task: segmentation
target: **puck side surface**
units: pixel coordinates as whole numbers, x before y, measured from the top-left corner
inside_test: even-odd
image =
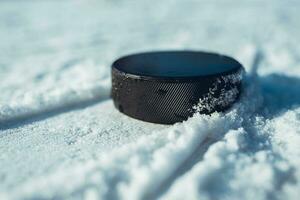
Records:
[[[219,112],[227,109],[239,98],[241,91],[241,83],[243,71],[242,65],[232,58],[218,54],[196,51],[160,51],[158,52],[152,52],[136,54],[122,57],[112,64],[112,90],[111,92],[115,107],[121,112],[134,118],[149,122],[164,124],[173,124],[185,120],[196,112],[207,114],[217,111]]]

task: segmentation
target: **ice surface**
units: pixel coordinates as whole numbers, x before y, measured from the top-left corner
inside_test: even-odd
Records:
[[[221,1],[172,1],[92,1],[0,1],[0,8],[0,158],[0,199],[255,199],[298,199],[300,192],[300,80],[299,15],[300,3],[296,1]],[[186,122],[165,126],[138,121],[121,114],[114,108],[109,96],[110,86],[110,64],[117,57],[129,53],[157,49],[179,49],[215,51],[233,56],[243,64],[246,70],[243,92],[241,100],[225,113],[215,113],[210,116],[196,114]]]

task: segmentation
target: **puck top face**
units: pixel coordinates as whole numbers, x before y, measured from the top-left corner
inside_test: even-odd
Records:
[[[224,111],[230,107],[239,98],[241,91],[241,83],[243,71],[242,65],[234,59],[223,55],[212,53],[192,51],[160,51],[156,52],[152,52],[135,54],[119,58],[112,65],[112,89],[111,93],[115,107],[121,112],[134,118],[149,122],[164,124],[172,124],[183,121],[197,112],[203,114],[209,114],[216,111],[219,112]]]
[[[221,74],[227,74],[240,68],[241,64],[235,60],[227,56],[222,55],[213,53],[190,51],[163,51],[157,52],[141,53],[123,57],[117,60],[113,63],[113,67],[120,71],[129,75],[134,75],[143,77],[148,78],[168,79],[179,78],[193,78],[209,76],[215,76]]]

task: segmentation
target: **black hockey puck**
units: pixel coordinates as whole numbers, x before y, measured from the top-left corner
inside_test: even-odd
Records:
[[[243,71],[242,65],[237,61],[230,57],[213,53],[193,51],[160,51],[135,54],[123,57],[115,61],[112,65],[112,97],[116,108],[121,112],[134,118],[149,122],[164,124],[171,124],[185,120],[196,112],[207,114],[217,111],[224,111],[230,107],[238,98],[241,92],[241,83]]]

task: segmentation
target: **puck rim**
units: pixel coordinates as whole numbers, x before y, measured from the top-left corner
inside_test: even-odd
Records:
[[[146,51],[135,53],[127,54],[118,58],[111,64],[112,70],[115,70],[116,72],[121,74],[129,78],[148,81],[153,81],[168,82],[172,83],[173,82],[195,82],[200,80],[207,79],[216,78],[221,76],[225,76],[236,73],[240,70],[243,70],[243,66],[240,62],[233,58],[224,54],[207,51],[193,50],[160,50],[156,51],[154,50],[152,51]],[[145,75],[135,74],[121,70],[117,67],[121,61],[130,58],[143,55],[157,53],[188,53],[207,54],[215,56],[220,56],[228,60],[229,60],[235,64],[235,67],[229,70],[222,72],[214,73],[205,75],[187,76],[165,76]]]

